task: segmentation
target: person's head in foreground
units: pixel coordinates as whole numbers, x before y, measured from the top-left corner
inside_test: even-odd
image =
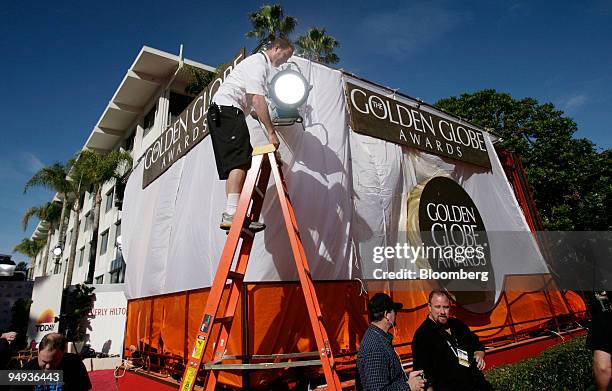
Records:
[[[286,62],[293,54],[294,50],[293,45],[290,41],[285,38],[276,38],[269,46],[269,48],[265,51],[271,63],[274,67],[278,67]]]
[[[447,325],[450,314],[450,300],[447,293],[439,290],[435,290],[430,292],[428,300],[429,315],[428,315],[431,320],[440,325],[445,326]]]
[[[390,296],[384,293],[377,293],[369,300],[368,306],[370,317],[370,321],[377,326],[386,331],[395,326],[396,321],[397,311],[403,307],[402,303],[393,302]]]
[[[49,370],[56,369],[62,361],[66,348],[66,339],[64,335],[57,333],[49,333],[43,337],[39,344],[38,363],[41,370]]]

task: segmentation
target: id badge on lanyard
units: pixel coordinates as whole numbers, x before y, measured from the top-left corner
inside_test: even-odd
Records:
[[[458,363],[463,366],[468,367],[470,366],[470,364],[468,356],[467,351],[463,350],[459,348],[454,348],[452,344],[447,340],[447,342],[449,346],[458,360]]]

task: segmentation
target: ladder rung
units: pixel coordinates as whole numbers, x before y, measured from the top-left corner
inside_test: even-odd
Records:
[[[262,199],[263,199],[265,194],[264,193],[260,188],[259,190],[259,186],[258,188],[256,185],[254,189],[256,194]]]
[[[247,236],[253,238],[255,233],[249,229],[244,227],[241,230],[241,236]]]
[[[233,316],[225,316],[223,317],[219,317],[215,318],[215,323],[231,323],[234,318]]]
[[[296,367],[313,366],[317,366],[322,364],[321,360],[307,360],[303,361],[281,362],[262,363],[248,364],[218,364],[214,363],[206,364],[205,367],[206,370],[249,370],[281,368]]]
[[[267,360],[284,359],[293,359],[298,358],[315,357],[319,357],[319,351],[311,351],[309,352],[290,353],[280,354],[258,355],[251,355],[250,358],[252,360],[262,360],[269,359]]]
[[[229,271],[228,274],[227,278],[234,280],[243,280],[245,275],[241,273],[233,271]]]

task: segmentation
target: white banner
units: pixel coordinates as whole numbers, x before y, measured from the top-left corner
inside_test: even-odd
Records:
[[[63,287],[63,274],[58,274],[42,277],[37,277],[35,280],[32,295],[32,304],[30,308],[30,320],[28,328],[28,341],[35,340],[38,344],[43,336],[52,332],[58,332],[59,323],[54,320],[59,316],[61,308],[62,293]]]
[[[407,107],[416,107],[421,103],[370,83],[345,75],[339,71],[298,58],[293,58],[313,88],[301,111],[304,123],[278,129],[282,139],[280,150],[287,185],[313,277],[322,280],[346,280],[367,277],[367,267],[372,263],[373,247],[393,246],[405,237],[408,194],[419,184],[434,176],[446,176],[458,183],[472,199],[480,212],[487,231],[530,233],[529,228],[493,147],[494,136],[483,133],[491,168],[485,168],[354,132],[349,125],[345,86],[347,82],[393,98]],[[142,187],[143,163],[139,164],[131,175],[126,188],[123,215],[123,252],[126,264],[127,298],[137,298],[211,286],[227,235],[218,226],[225,203],[225,182],[218,179],[210,138],[207,137],[143,191]],[[291,251],[272,181],[270,181],[261,219],[268,227],[256,236],[251,254],[253,261],[247,270],[246,281],[291,281],[297,279],[295,265],[290,258]],[[497,294],[501,290],[505,275],[549,272],[534,241],[525,235],[520,238],[495,242],[491,254]],[[253,146],[265,143],[260,125],[249,117],[248,122]],[[430,107],[439,118],[450,119],[449,115]]]
[[[90,346],[97,352],[101,352],[111,355],[121,355],[124,335],[127,309],[127,301],[123,291],[115,292],[97,292],[96,289],[94,306],[91,313],[90,325],[91,329],[88,333]]]

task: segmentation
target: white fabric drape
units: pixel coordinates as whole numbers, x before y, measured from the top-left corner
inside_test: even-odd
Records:
[[[305,123],[280,129],[283,168],[307,256],[315,279],[344,280],[362,276],[364,267],[370,264],[372,246],[393,245],[401,239],[405,210],[405,197],[415,185],[432,176],[445,175],[454,178],[471,196],[479,210],[488,231],[528,232],[528,227],[488,137],[487,146],[492,164],[491,171],[352,132],[348,124],[344,84],[348,80],[389,96],[384,90],[321,65],[295,58],[295,62],[313,87],[307,102],[301,110]],[[225,203],[224,183],[218,179],[210,141],[207,137],[145,189],[141,189],[143,165],[139,164],[131,175],[126,189],[123,210],[123,250],[127,266],[126,272],[127,296],[133,298],[206,287],[211,284],[226,236],[217,226]],[[275,191],[271,180],[262,213],[267,229],[256,235],[246,281],[277,281],[296,280],[297,276]],[[498,288],[505,274],[547,272],[546,267],[534,242],[521,235],[523,243],[492,243],[492,256]],[[264,133],[257,121],[248,119],[252,145],[266,144]],[[407,98],[395,97],[405,102],[412,102]]]

